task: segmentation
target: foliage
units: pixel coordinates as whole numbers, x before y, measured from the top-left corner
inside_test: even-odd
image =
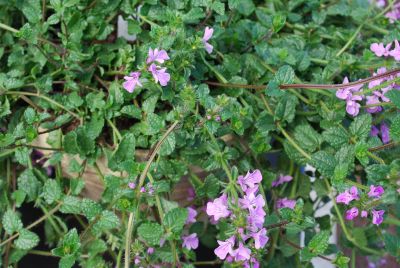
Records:
[[[400,39],[399,22],[386,19],[384,11],[368,0],[349,1],[301,0],[292,1],[220,0],[45,0],[0,1],[0,182],[1,250],[5,267],[18,263],[24,256],[44,251],[35,249],[39,244],[48,249],[43,254],[59,257],[59,267],[119,267],[139,264],[145,267],[158,264],[164,267],[196,267],[196,254],[183,245],[194,232],[202,245],[214,251],[218,242],[239,235],[238,226],[245,226],[246,218],[223,219],[214,225],[204,214],[190,223],[191,212],[183,205],[189,203],[201,215],[208,201],[224,193],[234,200],[245,193],[236,184],[239,175],[258,169],[263,175],[260,190],[266,200],[264,225],[270,241],[264,249],[252,249],[252,255],[261,262],[261,267],[292,267],[300,262],[308,268],[312,259],[331,254],[330,261],[339,267],[346,267],[350,259],[340,251],[350,247],[358,254],[378,258],[386,252],[398,258],[399,236],[390,234],[388,226],[399,225],[398,185],[400,170],[398,144],[400,140],[400,95],[396,87],[385,94],[389,101],[382,104],[382,111],[370,114],[366,109],[372,106],[362,104],[358,116],[350,116],[345,102],[336,97],[336,89],[281,86],[291,84],[339,84],[347,76],[352,81],[368,77],[381,66],[393,71],[400,64],[392,57],[378,57],[369,49],[372,43],[389,43]],[[354,185],[364,192],[355,204],[359,208],[385,210],[382,225],[373,224],[370,218],[360,223],[346,221],[344,206],[335,202],[336,193],[345,191]],[[157,70],[165,69],[171,77],[166,85],[156,80],[146,61],[150,49],[166,50],[170,59],[157,63]],[[314,217],[316,207],[330,200],[334,200],[333,217]],[[136,36],[133,42],[117,36],[117,23],[119,15],[128,22],[128,34]],[[124,89],[125,76],[141,71],[140,82],[131,93]],[[344,230],[336,246],[330,244],[329,237],[334,221]],[[369,185],[382,185],[385,191],[381,198],[368,201]],[[385,125],[389,128],[390,141],[385,143],[383,131],[371,136],[371,127]],[[24,215],[32,206],[42,214],[34,222],[28,222]],[[276,188],[271,185],[281,174],[290,175],[293,179]],[[310,165],[316,168],[315,180],[310,180],[304,169]],[[177,190],[188,191],[189,200],[176,200]],[[101,191],[95,199],[87,192],[100,186]],[[203,37],[206,26],[213,29],[212,38]],[[46,230],[42,236],[34,227],[40,225]],[[304,248],[300,247],[300,233],[304,234]],[[182,188],[182,180],[191,184],[189,189]],[[380,90],[388,85],[383,83],[373,90]],[[207,44],[213,47],[212,53],[206,52]]]

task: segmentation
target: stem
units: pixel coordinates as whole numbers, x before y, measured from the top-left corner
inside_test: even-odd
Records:
[[[178,123],[178,121],[175,121],[166,132],[159,141],[150,156],[149,160],[148,160],[144,169],[139,179],[139,183],[136,192],[136,196],[138,205],[136,211],[137,217],[139,213],[140,198],[141,194],[140,189],[143,185],[145,179],[150,168],[150,166],[161,147],[161,146],[171,132],[174,130]],[[127,231],[126,230],[125,251],[125,263],[124,267],[129,268],[130,260],[130,250],[131,238],[134,220],[135,215],[132,211],[129,215]],[[174,262],[176,262],[175,255],[174,257]]]
[[[20,32],[18,30],[7,25],[2,23],[0,23],[0,28],[14,33]]]
[[[20,91],[7,91],[3,92],[0,92],[0,95],[4,94],[7,95],[19,95],[32,96],[40,98],[58,107],[67,112],[74,117],[80,120],[82,120],[81,119],[78,114],[75,113],[71,111],[61,104],[46,96],[39,93],[28,92]]]
[[[369,253],[376,255],[381,255],[383,254],[379,251],[360,245],[355,238],[351,236],[348,230],[344,221],[341,213],[337,205],[335,198],[331,195],[332,191],[332,189],[327,179],[325,178],[324,180],[328,191],[331,196],[330,196],[334,206],[339,222],[344,233],[346,238],[357,247]]]
[[[355,39],[360,32],[364,25],[365,24],[361,24],[354,33],[345,45],[336,55],[336,57],[338,57],[346,51],[347,49]]]
[[[62,204],[62,202],[61,201],[58,205],[51,210],[45,215],[44,215],[40,218],[31,224],[26,227],[27,231],[28,230],[34,227],[39,224],[45,220],[50,216],[54,214],[54,213],[58,211]],[[10,241],[11,241],[18,237],[19,235],[19,233],[17,233],[0,243],[0,247],[1,247]]]

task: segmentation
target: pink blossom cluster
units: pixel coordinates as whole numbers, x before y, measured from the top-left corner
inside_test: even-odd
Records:
[[[353,186],[351,188],[346,190],[342,193],[339,194],[336,198],[336,203],[342,203],[348,205],[354,200],[360,200],[360,195],[359,195],[357,187]],[[346,211],[346,216],[344,217],[348,220],[353,220],[358,217],[359,213],[362,218],[366,218],[368,215],[368,210],[360,209],[356,206],[355,206]],[[379,200],[384,193],[384,188],[381,186],[377,186],[371,185],[370,190],[367,194],[366,199],[370,198],[374,201]],[[380,225],[383,221],[384,210],[379,210],[371,209],[372,219],[372,223],[376,225]],[[366,201],[360,202],[360,206],[364,206],[364,208],[369,205],[365,206],[367,199]]]
[[[390,139],[390,137],[389,128],[385,122],[382,122],[379,127],[374,125],[371,126],[371,128],[370,135],[374,137],[378,136],[378,135],[380,136],[383,143],[384,144],[385,144],[389,143]]]
[[[394,3],[393,6],[390,11],[385,14],[385,17],[387,17],[391,23],[394,23],[395,21],[400,19],[400,2],[396,2],[398,3]],[[373,1],[375,2],[376,6],[380,8],[384,8],[387,6],[388,2],[387,0],[370,0],[370,2]]]
[[[161,49],[155,48],[156,49],[149,48],[148,57],[145,64],[151,64],[147,69],[152,75],[156,83],[160,83],[161,86],[166,86],[170,79],[170,74],[166,72],[166,68],[161,67],[155,63],[159,63],[161,64],[170,59],[166,51]],[[140,79],[141,72],[139,70],[135,72],[131,72],[128,76],[124,76],[125,81],[123,84],[124,89],[131,93],[132,93],[137,86],[142,86]]]
[[[293,180],[293,177],[289,175],[286,175],[280,174],[278,178],[272,182],[272,187],[276,187],[285,183],[289,182]]]
[[[196,233],[192,233],[192,234],[182,236],[183,244],[182,242],[182,247],[186,248],[189,250],[193,249],[197,249],[199,244],[199,240]],[[188,212],[188,216],[185,223],[187,226],[191,224],[196,222],[197,212],[194,208],[190,207],[187,208]]]
[[[267,231],[263,226],[266,214],[263,208],[266,204],[262,195],[258,193],[260,184],[262,180],[262,175],[258,169],[253,172],[249,172],[244,176],[239,176],[237,182],[243,192],[242,196],[238,198],[236,203],[235,200],[228,200],[227,194],[223,194],[214,200],[207,203],[206,211],[213,222],[217,222],[221,219],[226,218],[236,224],[237,229],[237,233],[224,241],[218,240],[219,246],[213,252],[222,260],[226,259],[227,262],[240,262],[245,267],[261,267],[251,249],[258,250],[264,248],[268,241]],[[237,219],[245,219],[244,223]]]
[[[387,86],[382,88],[378,90],[374,90],[371,95],[365,96],[362,92],[363,84],[354,85],[342,88],[336,91],[336,98],[342,99],[346,101],[346,109],[347,113],[353,116],[358,115],[361,106],[359,101],[366,99],[365,103],[367,106],[366,111],[371,114],[381,112],[383,109],[380,103],[385,102],[390,102],[390,99],[385,96],[387,92],[393,89],[398,89],[398,85],[392,83]],[[368,89],[371,89],[380,85],[385,82],[394,80],[396,76],[388,76],[378,79],[376,79],[368,83]],[[386,67],[382,67],[377,70],[378,71],[372,75],[375,76],[386,73],[387,71]],[[342,84],[347,84],[350,82],[346,76]]]
[[[383,44],[385,43],[375,43],[371,44],[370,49],[371,51],[375,53],[376,56],[381,57],[393,57],[396,61],[400,61],[400,45],[398,41],[399,40],[394,40],[395,47],[392,49],[392,43],[390,43],[386,45]]]
[[[206,26],[205,31],[202,40],[203,46],[204,44],[205,50],[209,53],[207,54],[211,54],[213,50],[213,46],[209,43],[208,42],[211,38],[213,34],[214,31],[213,28],[207,27]]]

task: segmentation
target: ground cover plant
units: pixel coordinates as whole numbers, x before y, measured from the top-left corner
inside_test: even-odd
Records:
[[[400,242],[399,234],[400,218],[400,113],[400,2],[393,0],[165,0],[0,0],[0,260],[2,267],[32,267],[32,260],[43,261],[45,267],[311,267],[319,259],[338,267],[398,267]],[[118,18],[126,19],[131,41],[118,36]],[[321,207],[328,207],[328,215],[317,214]]]

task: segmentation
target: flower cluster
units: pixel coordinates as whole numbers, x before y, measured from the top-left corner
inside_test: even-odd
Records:
[[[244,267],[260,267],[254,253],[258,250],[264,248],[268,241],[267,231],[263,226],[266,214],[263,208],[266,204],[263,196],[258,193],[259,189],[259,184],[262,180],[262,175],[258,169],[253,172],[249,172],[244,176],[239,176],[237,182],[243,192],[242,196],[237,199],[228,200],[228,196],[225,193],[211,202],[208,202],[206,211],[213,221],[217,223],[220,219],[227,218],[233,222],[237,228],[236,234],[223,241],[218,240],[219,247],[214,250],[215,254],[222,260],[226,259],[229,262],[241,262]]]
[[[336,93],[337,97],[346,101],[346,109],[347,113],[353,116],[358,115],[361,105],[357,102],[365,98],[367,107],[366,111],[371,114],[380,112],[383,110],[380,104],[383,102],[390,102],[390,99],[385,96],[386,93],[395,88],[396,90],[399,86],[393,83],[385,87],[373,91],[371,95],[365,96],[362,91],[364,84],[353,85],[339,89]],[[396,77],[392,76],[387,76],[382,78],[374,80],[368,83],[368,89],[370,90],[380,85],[385,82],[391,81]],[[381,67],[372,75],[375,76],[380,75],[386,73],[387,71],[386,67]],[[347,84],[350,82],[346,76],[342,84]]]
[[[392,45],[392,43],[387,44],[386,46],[382,43],[375,43],[371,44],[370,48],[372,52],[374,52],[376,56],[381,57],[389,57],[389,56],[393,57],[396,61],[400,61],[400,45],[397,39],[394,42],[395,45],[393,49],[391,49]]]
[[[293,180],[293,177],[289,175],[286,175],[280,174],[278,178],[279,179],[274,180],[272,183],[272,187],[276,187],[282,184],[289,182]]]
[[[371,185],[370,190],[367,194],[360,197],[357,187],[353,186],[349,189],[345,190],[345,192],[339,194],[336,198],[336,203],[342,203],[348,205],[354,200],[362,200],[358,205],[353,207],[346,211],[346,220],[353,220],[358,217],[359,213],[362,218],[366,218],[368,215],[368,210],[367,212],[368,207],[371,207],[371,203],[372,202],[368,203],[368,199],[372,199],[373,202],[381,198],[384,192],[384,188],[381,186],[377,186]],[[372,219],[372,223],[376,225],[380,225],[383,221],[383,215],[385,211],[383,210],[379,210],[371,209]]]
[[[213,34],[213,28],[206,27],[205,30],[202,40],[204,46],[206,51],[210,54],[211,54],[213,50],[213,46],[209,43],[208,42],[211,38]]]
[[[400,3],[398,2],[396,3],[394,3],[390,11],[385,14],[385,17],[387,17],[391,23],[394,23],[395,21],[400,19]],[[375,3],[377,7],[382,8],[384,8],[390,3],[386,0],[376,0]],[[373,1],[375,0],[371,0]]]
[[[154,63],[157,62],[161,64],[170,59],[166,51],[164,50],[160,50],[157,48],[153,49],[149,47],[148,57],[146,63],[151,65],[147,69],[152,75],[156,83],[160,83],[161,86],[166,86],[170,79],[170,74],[166,72],[166,67],[162,68]],[[123,84],[124,89],[131,93],[132,93],[137,86],[142,86],[140,79],[141,71],[137,71],[135,72],[131,72],[128,76],[124,76],[125,81]]]
[[[390,139],[390,137],[389,128],[385,122],[381,122],[379,129],[377,126],[373,125],[371,127],[370,135],[374,137],[380,135],[383,144],[385,144],[389,143]]]
[[[197,249],[199,244],[199,240],[196,233],[192,233],[192,234],[182,236],[183,244],[182,242],[182,247],[183,247],[189,250],[193,249]],[[195,223],[196,221],[197,214],[198,214],[196,210],[191,207],[189,207],[187,208],[188,212],[188,216],[185,223],[186,225],[190,225],[191,223]]]

